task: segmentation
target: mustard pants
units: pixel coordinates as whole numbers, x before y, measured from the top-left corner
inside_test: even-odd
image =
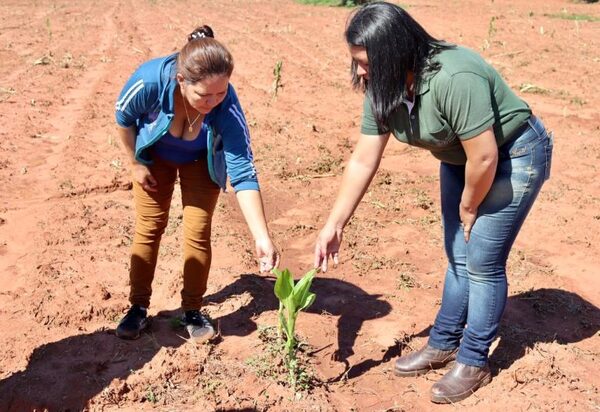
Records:
[[[158,183],[156,192],[146,192],[138,182],[132,182],[136,213],[135,232],[131,252],[130,279],[130,302],[145,307],[149,307],[155,270],[161,237],[168,223],[169,211],[174,187],[178,175],[182,194],[184,239],[183,250],[184,265],[183,272],[182,307],[184,311],[201,308],[203,296],[206,291],[209,271],[211,263],[211,221],[220,191],[210,178],[206,158],[183,165],[173,164],[157,158],[149,169]]]

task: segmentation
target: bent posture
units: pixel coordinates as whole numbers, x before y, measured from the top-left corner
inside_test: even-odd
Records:
[[[316,241],[314,263],[325,271],[332,259],[336,264],[344,228],[375,174],[390,134],[402,142],[428,149],[440,162],[441,204],[445,246],[448,261],[441,307],[435,320],[427,345],[423,349],[396,360],[395,371],[398,376],[415,376],[436,368],[441,368],[456,360],[451,370],[432,387],[431,400],[438,403],[456,402],[467,397],[492,379],[488,365],[489,348],[496,335],[507,297],[506,261],[514,241],[544,182],[549,176],[553,143],[539,119],[535,117],[527,104],[515,95],[495,70],[473,51],[435,39],[400,7],[384,2],[374,2],[361,7],[350,19],[345,34],[352,60],[351,71],[354,86],[365,92],[361,136],[346,168],[335,204]]]
[[[187,44],[178,53],[148,61],[138,68],[125,85],[116,104],[116,119],[121,139],[131,163],[136,214],[135,233],[132,246],[130,276],[130,309],[118,326],[116,333],[120,338],[135,339],[148,325],[147,316],[160,241],[168,221],[170,205],[175,184],[178,178],[182,194],[184,245],[183,287],[181,294],[183,314],[182,320],[193,340],[204,340],[214,336],[214,327],[200,311],[211,264],[211,224],[220,189],[225,189],[228,176],[244,216],[254,238],[257,256],[261,262],[261,270],[269,270],[278,264],[278,253],[268,233],[245,117],[233,87],[229,82],[234,66],[231,54],[214,36],[211,27],[202,26],[189,35]]]

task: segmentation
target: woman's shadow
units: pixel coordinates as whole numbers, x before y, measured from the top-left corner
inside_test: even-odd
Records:
[[[391,310],[391,305],[384,300],[380,300],[381,295],[371,294],[351,283],[336,279],[319,276],[314,279],[311,289],[317,296],[313,305],[305,311],[311,313],[324,314],[338,317],[337,324],[337,345],[332,356],[334,360],[344,363],[346,367],[346,371],[332,381],[339,380],[342,376],[346,378],[357,376],[378,365],[398,355],[400,349],[398,345],[392,345],[384,354],[381,359],[366,360],[357,365],[349,366],[348,358],[354,354],[353,348],[359,332],[364,322],[386,316]],[[277,311],[280,305],[274,295],[274,288],[275,278],[260,276],[253,274],[243,274],[234,282],[218,292],[204,298],[207,303],[222,303],[234,295],[250,293],[252,299],[246,305],[231,313],[220,318],[219,322],[221,334],[225,336],[229,335],[244,336],[248,335],[257,329],[257,324],[251,319],[262,313],[268,311]]]
[[[0,381],[0,411],[51,410],[83,410],[88,405],[88,401],[109,386],[114,378],[125,379],[131,374],[140,369],[155,356],[162,347],[177,347],[185,343],[185,339],[177,335],[172,329],[173,319],[180,311],[162,311],[152,318],[152,326],[149,333],[145,333],[137,341],[124,341],[114,336],[114,330],[105,330],[69,337],[56,342],[44,344],[34,350],[30,357],[26,369],[15,373]]]
[[[600,309],[575,293],[558,289],[548,289],[544,288],[521,293],[509,297],[508,302],[499,331],[499,341],[498,345],[490,357],[490,363],[495,373],[502,369],[507,369],[517,360],[521,358],[538,343],[550,343],[555,342],[561,345],[579,342],[583,340],[597,335],[600,330]]]
[[[490,363],[495,374],[500,369],[507,369],[538,343],[555,342],[562,344],[575,343],[594,336],[600,331],[600,309],[575,293],[558,289],[538,289],[510,296],[499,332],[499,343],[490,357]],[[350,367],[347,358],[354,353],[353,348],[357,335],[365,321],[382,317],[390,313],[391,307],[387,302],[380,300],[380,295],[370,295],[353,284],[334,279],[319,277],[314,280],[312,289],[317,295],[317,299],[307,312],[331,314],[338,317],[338,338],[335,359],[346,364],[346,371],[332,381],[343,378],[352,379],[381,364],[387,362],[400,355],[413,338],[428,336],[431,326],[409,336],[389,347],[380,359],[368,359]],[[264,311],[278,310],[278,303],[273,297],[274,279],[246,274],[222,290],[206,298],[209,302],[222,303],[231,296],[249,292],[253,298],[248,304],[221,318],[221,330],[224,335],[248,335],[258,327],[252,318]]]
[[[600,309],[575,293],[558,289],[536,289],[510,296],[498,331],[498,344],[488,359],[494,376],[501,370],[509,369],[513,363],[521,358],[539,343],[550,343],[555,342],[561,345],[579,342],[597,335],[600,330]],[[429,336],[430,325],[414,336]]]
[[[59,341],[42,345],[33,351],[25,370],[13,374],[0,382],[0,411],[40,410],[80,410],[86,407],[89,400],[108,387],[114,378],[124,379],[150,361],[162,347],[178,347],[186,341],[172,330],[172,319],[178,311],[162,311],[156,316],[150,333],[133,342],[117,339],[109,330],[69,337]],[[600,329],[600,310],[576,294],[558,289],[539,289],[511,296],[500,330],[500,342],[490,359],[494,370],[508,368],[538,342],[574,343],[596,335]],[[349,368],[347,359],[352,354],[357,335],[365,321],[383,317],[390,312],[391,306],[377,295],[371,295],[352,284],[338,280],[319,277],[315,279],[312,290],[317,294],[317,299],[308,312],[338,316],[338,333],[336,358],[348,366],[341,376],[351,379],[399,355],[413,336],[427,336],[428,328],[387,349],[381,359],[369,359]],[[206,297],[207,302],[220,303],[235,295],[250,293],[252,299],[248,304],[219,319],[222,335],[248,335],[258,327],[252,319],[259,313],[278,310],[278,303],[273,294],[274,279],[249,274],[241,276],[234,282],[215,294]]]
[[[115,379],[125,379],[150,361],[162,347],[176,348],[185,343],[184,339],[173,331],[172,320],[180,311],[161,311],[153,318],[151,330],[136,341],[126,341],[116,338],[113,330],[105,330],[69,337],[56,342],[44,344],[34,350],[25,370],[17,372],[0,381],[0,411],[43,410],[83,410],[88,404],[89,400],[103,391]],[[327,313],[338,317],[338,346],[335,352],[336,359],[348,365],[347,358],[353,354],[353,348],[357,335],[365,321],[385,316],[390,312],[391,306],[377,295],[371,295],[352,284],[334,279],[316,278],[312,290],[319,296],[309,311],[315,313]],[[236,295],[250,293],[253,298],[251,302],[235,311],[218,319],[222,335],[248,335],[258,327],[252,319],[257,313],[278,310],[278,302],[273,292],[275,278],[267,278],[252,274],[246,274],[216,293],[205,298],[206,304],[223,302]],[[392,346],[381,360],[372,360],[353,366],[352,371],[357,375],[385,361],[389,361],[397,353]]]

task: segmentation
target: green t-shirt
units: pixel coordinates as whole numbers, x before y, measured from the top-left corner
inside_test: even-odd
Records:
[[[442,51],[433,58],[441,64],[440,70],[425,77],[416,93],[414,105],[410,114],[406,104],[402,104],[400,108],[390,115],[389,129],[399,141],[430,150],[434,156],[444,162],[460,165],[466,163],[466,156],[460,141],[475,137],[492,126],[499,146],[510,140],[514,132],[525,123],[531,114],[529,106],[514,93],[494,68],[484,61],[482,57],[473,51],[463,47],[456,47]],[[369,135],[377,135],[382,134],[377,125],[368,98],[364,100],[361,133]]]

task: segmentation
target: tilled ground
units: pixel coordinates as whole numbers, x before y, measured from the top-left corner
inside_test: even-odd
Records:
[[[144,60],[176,51],[196,24],[208,23],[233,53],[237,65],[232,79],[246,112],[271,229],[283,253],[283,265],[299,275],[310,268],[313,241],[332,204],[344,165],[358,136],[362,98],[349,87],[349,59],[342,35],[349,9],[306,6],[287,0],[239,0],[194,2],[177,0],[37,1],[5,0],[0,6],[0,178],[0,410],[290,410],[356,411],[451,410],[456,406],[433,406],[427,391],[443,372],[402,379],[392,377],[392,361],[399,355],[421,347],[440,303],[444,259],[440,229],[437,163],[428,153],[390,141],[380,170],[346,232],[341,266],[314,281],[317,302],[299,318],[298,331],[309,346],[303,356],[311,379],[309,389],[295,394],[275,372],[282,368],[268,356],[276,344],[266,336],[277,321],[272,277],[257,275],[250,237],[231,193],[221,196],[214,225],[214,254],[206,310],[220,324],[220,341],[195,347],[172,322],[178,313],[181,265],[181,201],[176,193],[157,268],[151,312],[154,317],[152,332],[133,342],[119,341],[112,332],[127,306],[127,271],[134,213],[126,161],[116,140],[112,106],[127,76]],[[476,49],[501,72],[511,87],[526,99],[556,136],[553,172],[510,255],[510,302],[490,361],[495,375],[492,383],[461,403],[460,408],[496,410],[599,410],[598,375],[600,312],[600,187],[597,180],[600,155],[599,85],[595,80],[600,70],[600,26],[598,5],[555,0],[485,2],[470,0],[446,2],[436,0],[404,4],[433,35]],[[281,61],[281,86],[274,95],[274,67]]]

